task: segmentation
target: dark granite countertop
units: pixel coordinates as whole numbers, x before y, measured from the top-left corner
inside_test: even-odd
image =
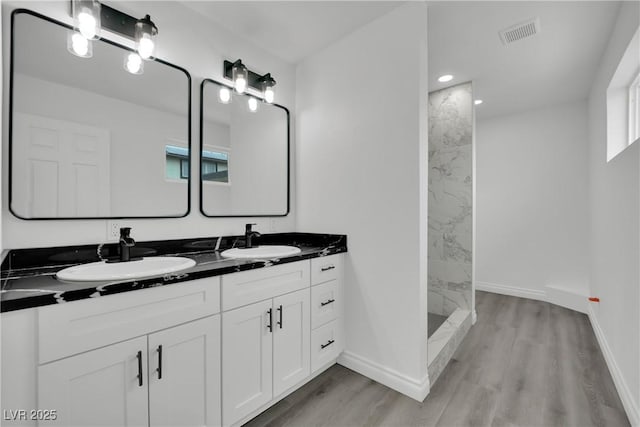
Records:
[[[227,248],[242,246],[244,236],[233,236],[223,237],[218,251],[214,250],[218,237],[144,242],[138,242],[132,252],[132,256],[152,256],[169,255],[187,257],[196,261],[196,265],[188,269],[156,277],[112,282],[63,282],[56,279],[55,273],[70,266],[117,257],[118,244],[10,250],[1,266],[0,312],[5,312],[73,301],[171,284],[265,267],[340,253],[347,251],[347,237],[342,235],[302,233],[264,234],[254,240],[254,245],[290,245],[299,247],[301,252],[288,257],[264,259],[225,259],[219,254]]]

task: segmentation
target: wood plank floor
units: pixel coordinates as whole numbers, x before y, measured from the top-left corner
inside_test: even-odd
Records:
[[[586,315],[543,302],[482,292],[476,292],[478,319],[424,402],[419,403],[350,370],[336,365],[282,401],[249,422],[246,426],[337,426],[564,426],[630,426]]]

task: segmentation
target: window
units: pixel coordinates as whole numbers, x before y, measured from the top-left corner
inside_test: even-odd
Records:
[[[629,131],[628,144],[630,145],[640,137],[640,70],[629,88],[628,102],[629,116]]]
[[[172,180],[189,179],[189,151],[187,148],[168,145],[166,147],[166,178]]]
[[[228,166],[229,154],[225,152],[209,151],[202,151],[202,180],[205,181],[229,183]]]
[[[228,167],[229,153],[221,151],[205,151],[202,152],[202,165],[201,178],[205,181],[224,183],[229,183]],[[189,149],[182,147],[168,145],[165,147],[166,153],[166,178],[170,180],[185,180],[189,178]]]
[[[607,162],[612,160],[640,138],[640,57],[638,53],[640,49],[640,26],[634,34],[620,60],[607,88],[606,95]]]

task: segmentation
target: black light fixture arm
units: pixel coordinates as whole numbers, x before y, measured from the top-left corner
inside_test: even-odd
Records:
[[[135,27],[138,19],[104,4],[101,4],[101,9],[100,13],[101,17],[101,25],[103,28],[115,33],[119,34],[131,40],[135,40]]]

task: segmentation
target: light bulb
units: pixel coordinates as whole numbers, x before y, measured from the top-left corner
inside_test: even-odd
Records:
[[[84,11],[78,14],[78,28],[80,33],[87,39],[92,39],[96,37],[97,33],[97,23],[95,17],[91,14]]]
[[[452,80],[453,78],[453,76],[451,75],[443,75],[438,78],[439,83],[440,82],[447,82]]]
[[[253,97],[249,97],[248,102],[248,107],[250,112],[256,112],[258,108],[258,103],[257,99]]]
[[[141,74],[143,67],[143,62],[141,56],[136,53],[130,53],[126,56],[125,63],[125,69],[132,74]]]
[[[264,98],[267,103],[272,103],[274,102],[275,94],[273,87],[267,87],[264,92]]]
[[[74,21],[74,28],[88,40],[98,39],[101,25],[101,4],[96,0],[72,0],[72,14]]]
[[[138,52],[141,58],[146,59],[150,59],[153,54],[155,45],[150,35],[146,33],[139,42],[138,47]]]
[[[224,104],[228,104],[231,100],[231,92],[229,88],[225,87],[221,87],[219,91],[219,98],[220,102]]]
[[[232,79],[234,83],[234,88],[237,93],[244,93],[247,88],[248,80],[248,71],[240,59],[233,64],[232,69]]]
[[[154,54],[156,47],[155,37],[159,31],[156,26],[151,20],[149,15],[146,15],[145,17],[137,21],[135,27],[135,37],[136,49],[141,58],[148,61]]]
[[[477,99],[474,101],[474,105],[479,105],[483,103],[483,100],[479,99]]]
[[[80,57],[87,58],[92,56],[92,46],[90,41],[86,39],[83,35],[74,31],[69,33],[67,43],[67,47],[70,52],[75,55]]]
[[[247,86],[247,82],[245,78],[242,76],[240,76],[236,78],[234,87],[237,92],[241,94],[245,92]]]
[[[72,37],[72,46],[75,53],[80,56],[85,56],[88,52],[88,48],[89,42],[83,35],[79,33],[75,33]]]

